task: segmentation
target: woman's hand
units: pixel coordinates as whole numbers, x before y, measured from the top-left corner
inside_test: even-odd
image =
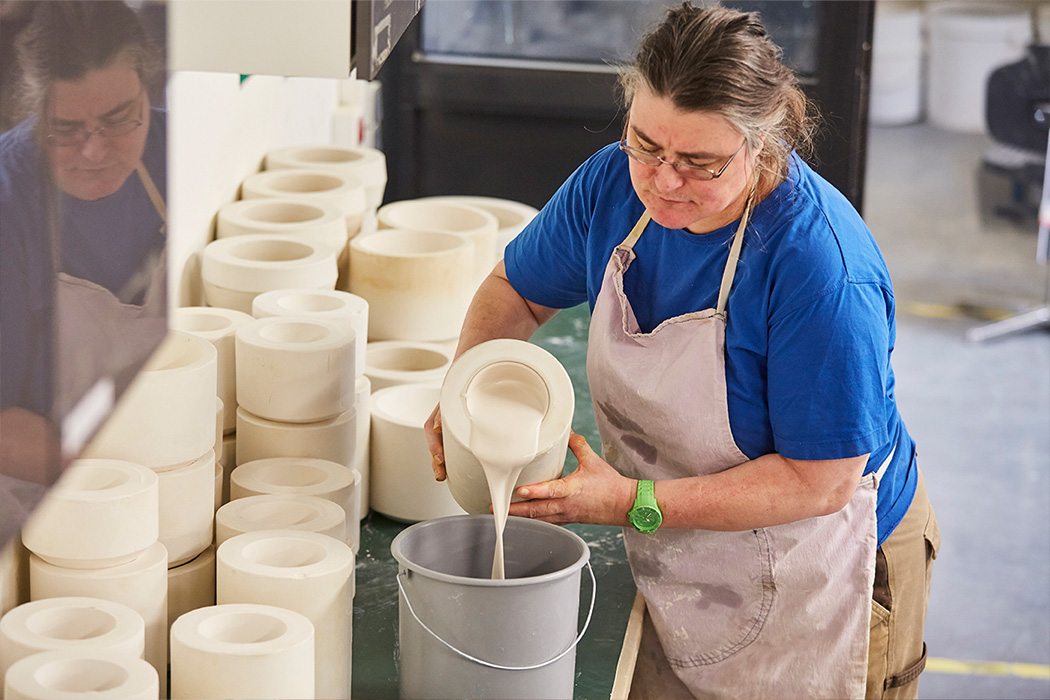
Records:
[[[636,481],[623,476],[591,449],[584,437],[573,432],[570,436],[569,447],[579,462],[577,469],[565,477],[518,488],[516,494],[526,500],[510,504],[510,515],[527,517],[557,524],[582,523],[624,526],[628,524],[627,515],[635,500]]]
[[[444,460],[440,405],[437,405],[424,425],[424,433],[429,450],[432,456],[432,470],[437,481],[443,481],[447,478]]]

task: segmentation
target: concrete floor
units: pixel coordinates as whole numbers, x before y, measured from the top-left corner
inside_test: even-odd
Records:
[[[1050,332],[1038,330],[980,343],[966,341],[966,330],[982,324],[977,312],[1020,311],[1045,304],[1049,269],[1035,261],[1036,228],[981,220],[976,196],[978,163],[990,142],[983,136],[951,133],[926,125],[871,129],[864,214],[888,262],[898,301],[898,336],[894,359],[900,409],[919,447],[921,464],[942,532],[942,549],[935,567],[926,633],[930,663],[919,684],[921,698],[1050,698]]]

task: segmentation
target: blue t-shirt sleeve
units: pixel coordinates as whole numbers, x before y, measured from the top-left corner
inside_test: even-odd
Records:
[[[869,453],[885,445],[889,441],[886,391],[892,384],[888,359],[890,339],[886,313],[891,301],[880,284],[844,281],[811,301],[780,316],[769,327],[768,383],[770,420],[777,452],[788,458],[817,460],[847,458]]]
[[[516,291],[529,301],[553,308],[569,308],[587,300],[588,241],[593,215],[605,173],[610,150],[606,147],[586,161],[567,179],[533,220],[506,248],[504,258],[508,279]]]

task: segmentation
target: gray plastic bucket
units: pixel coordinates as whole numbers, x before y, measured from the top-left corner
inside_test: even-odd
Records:
[[[399,565],[400,697],[412,700],[462,698],[515,699],[569,699],[573,698],[576,645],[586,630],[594,604],[594,578],[591,572],[592,593],[590,610],[582,631],[577,632],[581,571],[589,562],[589,548],[577,534],[556,525],[510,516],[504,533],[506,580],[490,579],[496,531],[491,515],[462,515],[426,521],[408,527],[395,537],[390,548]]]

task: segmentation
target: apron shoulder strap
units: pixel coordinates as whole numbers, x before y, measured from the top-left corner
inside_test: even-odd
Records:
[[[620,248],[633,249],[633,247],[648,224],[651,220],[651,216],[647,208],[625,239],[619,245]]]
[[[745,231],[753,206],[755,192],[753,187],[747,198],[740,222],[734,236],[726,266],[723,272],[715,314],[723,318],[725,314],[725,308],[734,277],[742,246]]]
[[[136,166],[136,172],[140,179],[153,205],[163,222],[167,222],[167,214],[165,202],[148,171],[140,159]]]

